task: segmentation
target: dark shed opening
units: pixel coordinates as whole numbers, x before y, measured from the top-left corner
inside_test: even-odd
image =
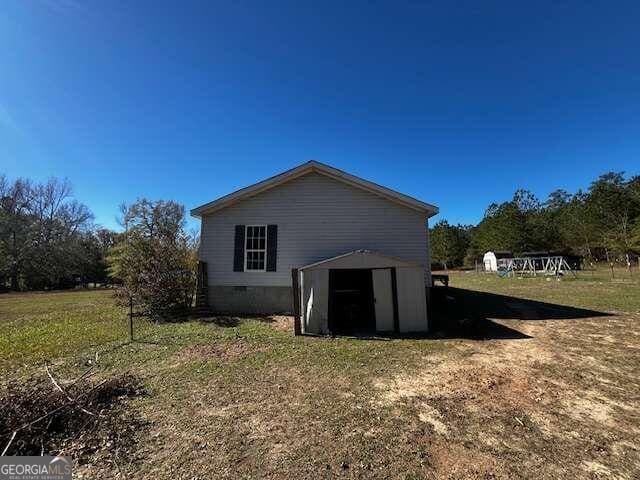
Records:
[[[368,333],[375,332],[376,326],[372,275],[371,269],[329,269],[329,294],[328,317],[329,329],[332,333],[341,334]]]

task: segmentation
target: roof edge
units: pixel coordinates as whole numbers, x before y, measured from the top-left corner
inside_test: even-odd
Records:
[[[438,207],[421,201],[409,196],[314,160],[310,160],[298,166],[264,180],[238,190],[190,210],[191,215],[198,218],[230,206],[234,203],[251,197],[311,172],[315,172],[383,197],[412,209],[425,212],[429,218],[439,213]]]
[[[375,256],[405,264],[403,265],[407,267],[423,267],[425,266],[418,263],[405,260],[397,257],[384,254],[379,252],[366,249],[357,249],[359,250],[354,250],[338,255],[318,261],[299,267],[298,270],[306,270],[337,260],[354,255],[361,254]]]

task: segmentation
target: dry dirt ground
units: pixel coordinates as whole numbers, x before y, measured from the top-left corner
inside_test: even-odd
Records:
[[[640,478],[640,316],[627,314],[600,318],[526,321],[516,320],[501,320],[497,322],[531,337],[522,339],[492,340],[459,344],[458,354],[447,353],[427,359],[420,371],[406,372],[378,381],[380,403],[391,406],[410,406],[420,420],[430,425],[433,435],[426,439],[435,478]]]

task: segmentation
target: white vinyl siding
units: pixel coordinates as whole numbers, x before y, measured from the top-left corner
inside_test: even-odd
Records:
[[[291,286],[291,269],[359,249],[366,249],[424,265],[429,283],[428,244],[426,214],[398,204],[374,194],[317,173],[310,173],[202,218],[200,259],[208,263],[209,285]],[[273,224],[278,225],[277,252],[277,267],[275,272],[233,272],[235,225],[260,225]]]

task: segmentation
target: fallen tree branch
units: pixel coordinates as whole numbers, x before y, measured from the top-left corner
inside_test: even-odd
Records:
[[[60,385],[53,376],[50,371],[46,362],[45,363],[45,370],[47,374],[58,391],[59,391],[63,394],[68,401],[74,404],[83,412],[89,415],[95,416],[96,414],[86,409],[77,403],[77,399],[71,397]]]
[[[75,384],[81,380],[82,380],[94,374],[95,373],[94,368],[94,366],[91,366],[81,375],[75,379],[71,381],[68,385],[70,386]]]
[[[0,456],[5,456],[5,455],[9,448],[16,436],[17,432],[18,431],[14,431],[11,437]]]
[[[25,429],[43,420],[65,408],[73,405],[76,402],[68,402],[50,411],[39,417],[34,420],[24,424],[17,428],[14,433]],[[88,395],[109,381],[109,379],[105,379],[97,384],[89,390],[78,396],[75,400],[76,401]],[[10,434],[8,432],[4,434],[0,434],[0,436],[5,436]]]

